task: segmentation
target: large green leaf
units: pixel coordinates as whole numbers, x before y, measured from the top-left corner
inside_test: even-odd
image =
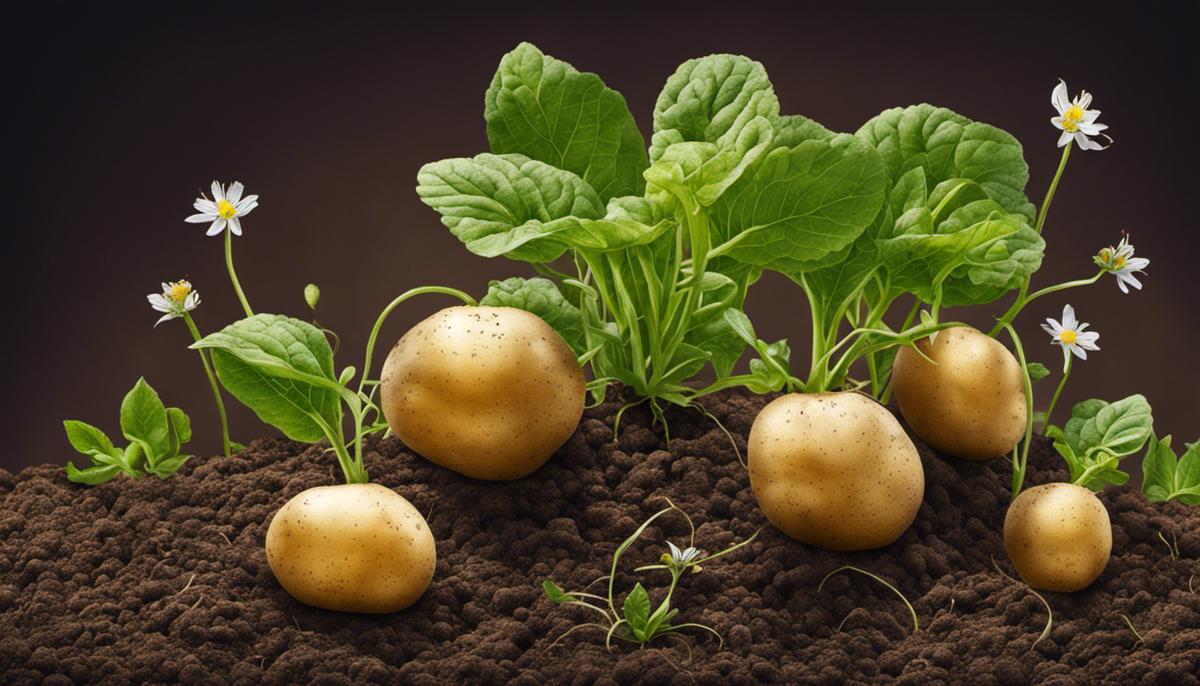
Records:
[[[107,435],[100,429],[84,422],[75,420],[67,420],[63,422],[69,442],[76,451],[88,455],[96,453],[106,456],[115,457],[120,455],[120,451],[115,447]]]
[[[324,333],[312,325],[300,320],[273,314],[258,314],[234,323],[196,343],[192,347],[210,349],[217,374],[225,388],[241,402],[254,411],[262,421],[275,427],[294,440],[314,442],[326,437],[325,428],[339,430],[341,420],[341,408],[332,351]]]
[[[810,140],[792,148],[777,148],[771,151],[753,171],[743,176],[724,193],[713,207],[713,227],[716,241],[735,241],[725,254],[744,263],[795,275],[820,265],[822,259],[846,248],[859,237],[878,214],[883,198],[885,175],[878,155],[856,138],[842,134],[828,140]]]
[[[654,112],[654,133],[650,154],[651,161],[657,161],[670,145],[680,142],[706,142],[724,146],[735,140],[743,128],[757,117],[776,118],[780,107],[766,72],[760,63],[739,55],[717,54],[684,62],[667,81],[657,100]]]
[[[557,233],[577,227],[580,219],[599,219],[605,215],[604,205],[591,186],[575,174],[518,154],[500,155],[485,153],[471,158],[452,158],[424,165],[419,171],[417,192],[422,201],[441,214],[443,223],[473,252],[489,257],[504,254],[511,258],[533,262],[549,262],[565,252],[566,244],[552,236]]]
[[[589,184],[602,201],[618,196],[640,194],[645,186],[641,174],[648,164],[645,142],[621,94],[605,85],[596,74],[578,72],[569,64],[546,55],[530,43],[523,43],[503,57],[485,97],[485,116],[492,153],[517,153],[578,175]]]
[[[127,440],[140,444],[151,464],[156,463],[158,459],[168,456],[171,436],[166,409],[158,395],[142,377],[124,398],[120,410],[120,422],[123,434]]]
[[[924,104],[911,107],[888,109],[868,122],[855,134],[879,151],[893,185],[913,168],[922,167],[930,188],[947,179],[960,178],[972,180],[1008,212],[1024,215],[1031,222],[1034,217],[1034,207],[1025,196],[1024,189],[1028,179],[1028,169],[1020,142],[1005,132],[989,125],[972,121],[947,109]]]
[[[1130,476],[1117,468],[1121,459],[1139,450],[1152,435],[1153,421],[1151,407],[1142,395],[1133,395],[1113,403],[1097,399],[1083,401],[1074,407],[1070,418],[1062,429],[1052,426],[1047,428],[1047,435],[1054,439],[1054,447],[1069,465],[1072,481],[1096,490],[1109,483],[1118,484],[1125,483]],[[1090,471],[1091,477],[1082,477]]]
[[[490,282],[487,294],[480,301],[480,305],[512,307],[530,312],[540,317],[561,335],[578,357],[587,351],[580,310],[566,299],[552,281],[542,278],[524,279],[517,276],[505,280]]]

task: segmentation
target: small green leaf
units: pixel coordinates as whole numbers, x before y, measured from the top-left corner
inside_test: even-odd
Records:
[[[1062,430],[1054,427],[1047,428],[1047,435],[1055,439],[1055,448],[1068,462],[1071,469],[1073,482],[1078,482],[1084,473],[1090,471],[1091,475],[1083,485],[1095,489],[1106,483],[1123,484],[1129,476],[1117,469],[1121,459],[1139,450],[1152,435],[1153,421],[1150,405],[1142,395],[1134,395],[1113,403],[1093,398],[1079,403],[1073,408],[1071,417]]]
[[[573,597],[567,593],[560,587],[551,580],[548,579],[543,582],[543,588],[546,594],[551,601],[556,604],[561,604],[573,600]]]
[[[485,119],[492,153],[517,153],[578,175],[591,186],[602,201],[621,195],[640,195],[644,187],[642,172],[648,165],[645,142],[621,94],[605,85],[596,74],[578,72],[569,64],[546,55],[530,43],[523,43],[503,57],[485,97]]]
[[[488,292],[480,301],[481,305],[518,308],[532,313],[541,318],[561,335],[578,357],[587,351],[582,318],[579,308],[567,300],[552,281],[544,278],[523,279],[517,276],[501,281],[489,282]]]
[[[723,314],[724,319],[732,329],[747,344],[753,346],[758,340],[752,324],[748,316],[740,310],[731,307],[726,309]]]
[[[125,438],[141,445],[148,460],[153,463],[170,452],[170,430],[166,410],[158,395],[142,377],[124,398],[120,410],[120,424]]]
[[[63,424],[69,441],[74,449],[81,453],[86,454],[96,451],[106,455],[116,456],[120,454],[111,441],[103,431],[87,423],[75,420],[67,420]]]
[[[67,473],[67,477],[71,482],[89,485],[95,485],[107,482],[121,473],[121,467],[114,465],[108,465],[88,467],[82,470],[76,468],[72,462],[68,462],[66,469]]]
[[[147,469],[148,472],[157,476],[161,479],[166,479],[177,471],[192,456],[188,455],[178,455],[160,461],[156,466]]]
[[[1049,375],[1049,369],[1043,364],[1036,362],[1029,362],[1026,367],[1027,372],[1031,381],[1037,381]]]
[[[225,388],[266,423],[276,427],[293,440],[315,442],[325,437],[326,427],[336,431],[341,425],[340,385],[334,376],[333,357],[329,343],[322,331],[303,321],[272,314],[259,314],[234,323],[191,346],[210,349],[217,374]]]
[[[650,613],[650,600],[647,592],[641,584],[637,583],[632,591],[627,595],[623,605],[624,617],[637,640],[643,642],[647,640],[646,631]]]
[[[1175,499],[1187,505],[1200,505],[1200,443],[1194,443],[1187,447],[1183,455],[1178,460],[1171,446],[1171,435],[1160,439],[1152,438],[1143,462],[1143,493],[1151,502],[1164,502]]]

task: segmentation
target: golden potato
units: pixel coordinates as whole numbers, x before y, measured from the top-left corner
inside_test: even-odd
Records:
[[[1024,375],[1018,361],[1000,342],[974,329],[957,326],[937,333],[932,344],[926,339],[916,344],[935,365],[909,347],[900,348],[893,367],[894,392],[902,414],[914,432],[935,449],[960,458],[977,461],[988,460],[1008,453],[1024,435],[1027,418],[1027,406],[1024,388]]]
[[[585,400],[585,377],[572,351],[558,333],[537,316],[523,310],[504,307],[461,306],[444,309],[421,322],[404,335],[390,353],[382,371],[381,405],[391,430],[411,449],[434,463],[470,477],[493,480],[509,480],[524,477],[541,467],[578,427]]]
[[[436,543],[425,519],[404,497],[378,484],[353,484],[311,488],[296,495],[277,512],[267,530],[266,547],[268,562],[279,583],[296,599],[308,605],[333,610],[384,614],[404,609],[421,597],[433,577],[436,563]]]
[[[895,417],[873,399],[857,393],[788,394],[771,402],[759,414],[752,427],[748,444],[749,476],[752,490],[764,514],[780,530],[799,541],[830,550],[861,550],[885,546],[896,540],[913,522],[924,496],[924,473],[917,450]]]
[[[1080,590],[1090,585],[1104,570],[1109,560],[1112,546],[1112,531],[1108,513],[1098,498],[1086,488],[1066,483],[1052,483],[1024,490],[1011,504],[1005,518],[1003,535],[1006,551],[1019,575],[1031,587],[1047,591],[1070,592]]]

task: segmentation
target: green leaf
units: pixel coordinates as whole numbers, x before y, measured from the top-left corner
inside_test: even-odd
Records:
[[[621,195],[640,195],[645,187],[641,172],[648,166],[645,142],[621,94],[605,85],[596,74],[578,72],[569,64],[546,55],[530,43],[523,43],[503,57],[485,97],[485,119],[492,152],[499,154],[516,153],[574,173],[588,183],[602,201]]]
[[[951,234],[961,232],[985,222],[1003,226],[1008,232],[1002,239],[983,243],[971,249],[965,256],[964,264],[956,269],[945,282],[943,305],[983,304],[996,300],[1009,291],[1020,286],[1024,279],[1038,270],[1042,264],[1045,242],[1020,214],[1007,213],[992,200],[977,200],[969,203],[957,209],[938,226],[938,233]]]
[[[717,54],[684,62],[667,81],[656,102],[650,158],[652,162],[658,160],[670,145],[684,141],[713,143],[724,146],[736,139],[746,125],[757,117],[776,118],[779,112],[779,104],[766,72],[761,64],[740,55]],[[790,130],[802,129],[802,122],[789,123]]]
[[[820,265],[821,259],[846,248],[858,238],[877,215],[883,200],[885,176],[879,157],[853,136],[839,135],[829,140],[810,140],[792,148],[777,148],[771,151],[753,171],[743,176],[722,195],[712,209],[714,240],[721,242],[729,241],[733,244],[725,253],[741,262],[794,275]]]
[[[101,430],[85,422],[74,420],[65,420],[63,424],[69,441],[73,448],[82,454],[89,454],[94,451],[105,455],[118,456],[120,452],[113,444],[107,435]]]
[[[166,410],[159,396],[149,385],[144,378],[140,378],[124,398],[120,410],[120,424],[125,438],[141,445],[147,459],[152,464],[170,452],[170,430]]]
[[[1143,462],[1143,493],[1151,502],[1164,502],[1175,499],[1189,506],[1200,505],[1200,442],[1189,445],[1182,456],[1178,460],[1171,446],[1171,435],[1161,439],[1152,439]]]
[[[114,465],[95,466],[86,468],[82,470],[76,468],[72,462],[68,462],[66,469],[68,480],[75,483],[80,483],[88,485],[95,485],[107,482],[121,473],[121,467]]]
[[[147,469],[150,474],[153,474],[161,479],[166,479],[177,471],[192,455],[177,455],[163,460],[156,465]]]
[[[1036,362],[1029,362],[1025,367],[1031,381],[1037,381],[1049,375],[1049,369],[1044,364]]]
[[[332,351],[323,331],[303,321],[279,315],[259,314],[234,323],[194,344],[193,348],[211,349],[213,362],[221,382],[237,399],[255,412],[262,421],[275,427],[294,440],[314,442],[326,437],[325,427],[337,431],[341,425],[340,387],[335,378]]]
[[[1114,403],[1093,399],[1076,404],[1064,428],[1049,427],[1046,434],[1055,440],[1055,447],[1071,467],[1072,481],[1079,482],[1084,472],[1091,470],[1092,476],[1080,485],[1098,489],[1105,483],[1124,483],[1129,476],[1117,469],[1121,459],[1139,450],[1152,435],[1153,420],[1150,406],[1142,395],[1133,395]]]
[[[978,184],[986,194],[1008,212],[1022,215],[1032,222],[1035,208],[1025,196],[1024,189],[1028,179],[1028,170],[1019,141],[1000,129],[965,118],[947,109],[924,104],[910,107],[889,109],[869,121],[855,134],[879,152],[893,186],[909,171],[918,167],[922,168],[930,188],[948,179],[957,178],[968,179]]]
[[[627,595],[623,605],[624,617],[637,640],[644,643],[647,639],[646,631],[650,613],[651,603],[647,592],[641,584],[637,583],[632,591]]]
[[[546,594],[551,601],[556,604],[560,604],[573,600],[573,597],[567,593],[552,580],[547,579],[543,583],[543,588]]]
[[[192,433],[190,419],[181,409],[172,407],[166,410],[170,429],[168,450],[164,457],[173,457],[178,455],[182,446],[191,440]]]
[[[544,278],[523,279],[517,276],[501,281],[490,281],[487,294],[480,300],[480,305],[511,307],[528,311],[540,317],[561,335],[578,357],[587,351],[582,318],[579,308],[567,300],[552,281]]]
[[[417,193],[423,202],[441,214],[443,222],[471,251],[486,257],[505,255],[513,259],[539,263],[552,261],[566,250],[567,244],[553,236],[558,231],[577,226],[580,219],[599,219],[605,215],[604,203],[590,185],[576,174],[518,154],[499,155],[484,153],[471,158],[452,158],[424,165],[418,173]]]

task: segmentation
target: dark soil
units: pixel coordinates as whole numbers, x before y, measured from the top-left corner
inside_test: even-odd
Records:
[[[1102,577],[1083,593],[1045,595],[1055,613],[1052,633],[1034,647],[1047,618],[1040,599],[996,569],[1010,573],[1000,535],[1007,498],[1007,463],[980,465],[941,457],[922,447],[928,490],[916,523],[898,542],[882,550],[853,554],[823,552],[790,540],[768,525],[753,544],[684,578],[676,595],[682,620],[708,623],[725,638],[724,648],[704,632],[641,650],[621,645],[606,653],[601,632],[584,628],[551,647],[562,632],[592,619],[583,608],[554,606],[541,593],[543,578],[577,590],[605,573],[613,548],[669,497],[695,518],[700,548],[713,551],[749,536],[765,523],[728,439],[700,412],[672,411],[670,452],[643,407],[626,413],[617,442],[611,430],[615,401],[588,412],[578,432],[545,468],[518,483],[487,483],[466,479],[419,459],[393,438],[374,444],[367,461],[373,480],[396,489],[426,514],[438,540],[438,571],[425,597],[407,611],[387,616],[337,614],[300,605],[275,583],[262,546],[272,512],[302,489],[335,482],[334,460],[319,448],[263,439],[234,459],[195,460],[171,479],[121,480],[91,489],[68,484],[61,466],[43,466],[0,477],[0,683],[132,683],[693,684],[755,683],[1200,684],[1200,509],[1148,504],[1135,491],[1116,489],[1103,494],[1113,521],[1114,555]],[[743,445],[756,411],[770,399],[730,393],[705,402]],[[683,518],[668,514],[629,551],[625,570],[659,557],[665,537],[682,543],[687,531]],[[835,576],[817,593],[821,577],[843,564],[853,564],[891,581],[913,602],[922,624],[918,633],[900,600],[876,581],[849,571]],[[1064,476],[1041,444],[1033,457],[1032,484]],[[661,574],[643,578],[656,601],[663,588]],[[1180,560],[1158,536],[1177,537]],[[634,583],[628,571],[619,577],[621,590]]]

